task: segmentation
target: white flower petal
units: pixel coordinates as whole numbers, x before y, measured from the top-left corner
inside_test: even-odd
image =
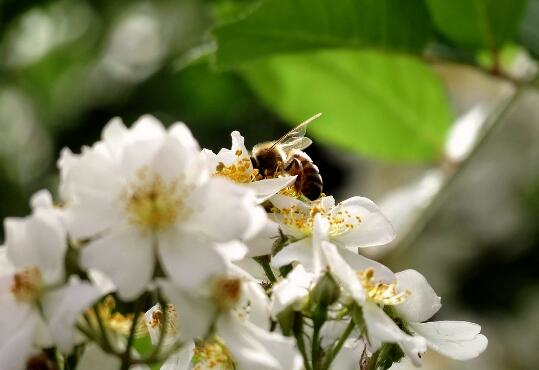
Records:
[[[121,363],[120,359],[112,355],[106,353],[102,351],[100,347],[97,344],[91,343],[86,346],[86,347],[77,365],[77,370],[93,370],[97,369],[104,370],[116,370],[121,367]]]
[[[270,304],[269,299],[261,285],[257,281],[251,281],[243,282],[243,291],[242,298],[239,305],[248,305],[249,309],[249,313],[248,320],[259,327],[269,330],[270,324],[269,315],[270,317]]]
[[[32,209],[35,210],[39,208],[50,209],[54,207],[51,193],[47,190],[40,190],[32,195],[30,202]]]
[[[251,164],[249,153],[244,144],[244,139],[238,131],[234,131],[231,133],[232,143],[231,149],[223,148],[216,154],[210,150],[204,149],[203,152],[207,156],[209,163],[211,172],[214,172],[218,164],[222,163],[227,166],[231,165],[235,163],[239,160],[248,159]],[[249,168],[247,170],[250,174],[253,170],[252,165],[250,164]],[[236,153],[238,150],[241,151],[241,155],[239,157]]]
[[[356,273],[346,262],[339,253],[336,246],[328,242],[322,242],[322,253],[330,273],[340,286],[360,305],[365,301],[365,292]]]
[[[422,322],[427,320],[435,314],[441,307],[441,298],[438,296],[422,274],[414,270],[409,269],[395,274],[397,281],[397,288],[399,292],[404,292],[407,288],[411,292],[405,301],[394,308],[404,320],[411,322]]]
[[[245,241],[245,243],[248,247],[248,257],[255,257],[264,255],[268,255],[272,253],[273,245],[279,236],[279,225],[275,222],[267,219],[264,226],[257,234],[250,238]]]
[[[241,260],[246,256],[248,251],[248,247],[243,243],[236,240],[225,243],[220,243],[215,246],[216,250],[229,262],[233,262]]]
[[[120,154],[120,150],[126,139],[128,135],[128,130],[120,117],[113,118],[107,123],[102,132],[102,139],[106,146],[112,157],[118,158]]]
[[[254,191],[256,195],[256,199],[258,203],[264,202],[284,188],[294,183],[296,176],[288,176],[284,177],[280,177],[271,179],[265,179],[248,183],[245,185]]]
[[[154,270],[155,258],[151,239],[143,235],[133,228],[127,228],[120,230],[115,230],[109,234],[90,242],[88,245],[84,246],[81,252],[81,265],[87,269],[97,269],[108,275],[118,289],[118,295],[125,300],[132,300],[145,290],[150,281]]]
[[[42,298],[42,303],[43,311],[49,325],[53,341],[63,353],[69,353],[76,342],[76,331],[75,324],[81,313],[88,307],[98,300],[101,295],[100,291],[89,283],[75,280],[71,280],[70,284],[53,290],[46,293]]]
[[[263,281],[267,281],[268,279],[262,267],[252,258],[245,258],[239,261],[235,261],[234,264],[255,278],[259,282]]]
[[[277,282],[272,289],[272,307],[271,312],[274,319],[276,318],[277,314],[283,311],[291,305],[298,303],[308,297],[309,293],[309,287],[310,287],[314,277],[312,274],[306,272],[302,265],[297,265],[287,276],[287,277]]]
[[[320,214],[316,214],[314,218],[312,239],[313,271],[316,275],[319,275],[323,267],[322,244],[323,243],[328,241],[328,237],[330,226],[329,221],[325,218],[323,218]]]
[[[199,152],[200,148],[198,143],[187,126],[182,122],[175,122],[170,126],[168,131],[170,136],[174,137],[182,146],[188,149]]]
[[[133,124],[131,128],[128,133],[130,141],[136,141],[157,140],[161,139],[166,135],[166,131],[162,123],[158,119],[151,115],[145,114],[138,118]]]
[[[403,332],[383,310],[375,304],[370,302],[366,302],[363,306],[363,313],[368,332],[369,339],[374,342],[398,343],[407,356],[410,357],[415,365],[421,364],[419,354],[426,352],[426,341],[423,337],[415,336],[411,336]]]
[[[226,315],[217,320],[217,333],[219,337],[223,339],[226,346],[230,351],[239,370],[257,369],[260,370],[299,370],[302,365],[301,359],[295,349],[293,340],[282,336],[278,334],[268,332],[248,322],[239,322],[230,316]]]
[[[337,241],[341,244],[348,247],[367,247],[387,244],[395,238],[395,232],[390,222],[382,213],[376,204],[366,198],[356,196],[346,200],[332,210],[336,212],[342,209],[348,211],[353,221],[357,215],[361,218],[361,222],[352,229],[345,233],[334,237],[335,241]]]
[[[474,323],[459,321],[438,321],[440,322],[417,323],[409,323],[409,326],[418,334],[424,337],[427,341],[427,345],[434,350],[450,358],[457,360],[468,360],[476,357],[482,353],[486,348],[488,344],[488,340],[484,335],[480,334],[481,327]]]
[[[195,346],[194,342],[190,341],[185,345],[178,351],[169,357],[161,367],[160,370],[192,370],[191,363]]]
[[[357,370],[359,369],[358,365],[365,347],[365,345],[362,341],[355,339],[347,339],[343,348],[339,352],[332,363],[330,369],[333,370]]]
[[[2,338],[0,342],[0,370],[24,370],[27,361],[33,352],[36,351],[33,347],[33,339],[36,327],[37,315],[31,315],[25,320],[21,321],[17,328],[9,333],[5,333],[3,328],[0,330],[0,334]]]
[[[258,206],[253,193],[246,188],[222,178],[212,178],[208,182],[191,193],[186,205],[192,212],[191,217],[184,222],[190,229],[199,231],[216,241],[223,242],[235,239],[243,239],[251,237],[261,230],[264,226],[266,221],[266,214],[262,207]]]
[[[64,271],[64,256],[67,248],[66,237],[66,233],[57,213],[54,209],[37,208],[32,215],[23,219],[11,218],[5,219],[4,223],[6,234],[6,244],[8,257],[15,267],[20,268],[35,266],[39,268],[45,282],[49,284],[58,282],[63,277]]]
[[[168,182],[176,180],[180,177],[182,182],[191,185],[198,185],[202,179],[208,179],[209,173],[206,169],[205,158],[200,154],[198,150],[188,147],[183,146],[176,137],[169,135],[160,143],[160,148],[156,151],[149,164],[150,168],[164,180]]]
[[[217,274],[224,274],[226,271],[226,265],[224,257],[213,247],[211,241],[198,235],[185,232],[170,232],[159,234],[158,247],[158,251],[161,264],[168,276],[179,286],[186,289],[192,289],[207,281],[213,276]]]
[[[159,283],[165,295],[175,307],[178,317],[178,332],[180,340],[191,340],[194,338],[201,338],[208,333],[211,324],[217,314],[217,310],[210,297],[196,296],[185,291],[168,281],[160,281]]]
[[[7,253],[7,248],[4,246],[0,246],[0,278],[11,275],[15,272],[15,267],[12,263],[8,258]]]
[[[371,267],[374,271],[374,279],[378,281],[389,283],[395,282],[396,278],[395,274],[386,266],[378,262],[365,257],[357,253],[340,247],[339,252],[342,257],[351,268],[356,271],[363,271]]]
[[[271,266],[277,268],[288,264],[296,261],[303,265],[307,270],[312,270],[313,266],[312,238],[305,238],[290,244],[286,246],[273,257],[271,261]]]

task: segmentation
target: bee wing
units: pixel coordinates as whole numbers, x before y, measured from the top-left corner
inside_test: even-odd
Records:
[[[273,143],[272,148],[278,146],[276,145],[281,145],[283,149],[287,151],[293,149],[297,149],[302,150],[309,146],[313,142],[304,136],[306,132],[307,125],[322,115],[319,113],[314,116],[308,119],[297,126],[293,129],[288,132],[276,141]]]
[[[287,152],[293,149],[303,150],[312,144],[312,140],[306,137],[298,137],[294,139],[296,140],[292,140],[289,142],[281,144],[281,146],[285,152]]]

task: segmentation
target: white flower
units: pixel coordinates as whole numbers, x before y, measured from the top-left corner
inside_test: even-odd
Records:
[[[329,271],[345,292],[349,294],[362,309],[363,315],[367,330],[369,351],[374,352],[380,348],[383,343],[397,343],[405,353],[416,364],[420,363],[419,354],[426,351],[426,341],[423,337],[409,335],[401,330],[397,325],[384,311],[380,306],[392,306],[397,307],[409,296],[407,291],[398,292],[396,286],[396,281],[387,282],[387,268],[370,260],[372,266],[366,268],[364,259],[358,259],[359,265],[352,267],[344,259],[337,250],[336,246],[328,242],[324,241],[321,246],[322,265],[327,266]]]
[[[271,313],[273,318],[276,319],[277,315],[291,306],[294,309],[299,309],[302,305],[309,295],[309,289],[312,287],[314,279],[314,275],[305,271],[302,265],[297,265],[286,277],[274,284],[272,288],[271,305]]]
[[[286,176],[267,179],[260,175],[257,170],[253,168],[249,153],[244,144],[244,139],[239,132],[235,131],[231,133],[232,141],[231,149],[222,149],[216,154],[210,150],[204,149],[203,151],[207,157],[210,165],[210,169],[215,175],[225,177],[233,181],[244,185],[254,191],[258,202],[263,202],[284,188],[292,184],[295,180],[297,176]]]
[[[91,284],[72,279],[68,285],[63,285],[64,277],[64,258],[67,247],[66,240],[66,233],[61,223],[59,211],[53,208],[50,194],[41,191],[32,198],[33,214],[23,219],[9,218],[5,220],[7,259],[9,273],[0,274],[0,337],[4,339],[0,344],[0,369],[23,369],[28,358],[43,348],[55,345],[66,354],[78,340],[76,335],[75,324],[80,314],[86,307],[99,298],[100,294]]]
[[[390,223],[375,204],[367,198],[357,197],[350,198],[336,205],[333,197],[323,197],[316,201],[307,203],[290,197],[276,195],[270,199],[276,209],[272,215],[273,219],[278,222],[284,233],[292,238],[293,242],[282,249],[272,260],[272,265],[278,267],[296,261],[304,265],[306,269],[312,269],[316,259],[314,247],[318,240],[328,240],[340,247],[355,250],[359,247],[366,247],[386,244],[395,238],[395,234]],[[317,215],[328,221],[328,227],[316,229],[314,223]]]
[[[269,301],[264,291],[256,281],[238,268],[230,267],[233,271],[228,276],[217,276],[206,287],[195,294],[183,291],[171,283],[162,281],[161,285],[166,295],[175,306],[178,312],[179,322],[179,337],[187,339],[198,338],[203,338],[207,333],[211,323],[215,323],[215,336],[229,352],[234,363],[235,369],[242,370],[258,369],[263,370],[299,370],[302,365],[301,357],[295,348],[293,340],[276,333],[269,332],[269,316],[270,312]]]
[[[441,307],[440,299],[426,280],[423,275],[414,270],[407,270],[396,273],[397,281],[397,287],[400,292],[408,290],[412,292],[406,301],[399,305],[395,306],[395,310],[414,334],[425,338],[428,347],[450,358],[457,360],[468,360],[476,357],[484,351],[488,344],[487,338],[480,333],[482,327],[473,323],[461,321],[446,321],[424,322],[433,316]]]
[[[138,296],[152,280],[156,258],[158,258],[165,272],[178,284],[186,288],[193,288],[224,268],[224,260],[214,247],[215,243],[252,237],[264,224],[266,217],[262,208],[256,205],[254,193],[223,178],[211,177],[206,162],[188,128],[183,123],[176,123],[167,130],[152,116],[143,116],[128,130],[119,119],[112,120],[103,130],[103,140],[76,156],[65,150],[60,161],[62,195],[67,203],[66,222],[70,235],[78,239],[91,239],[82,249],[81,262],[84,268],[100,270],[111,278],[121,298],[129,300]]]

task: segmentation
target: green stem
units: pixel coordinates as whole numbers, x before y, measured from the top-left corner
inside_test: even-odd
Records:
[[[380,353],[380,349],[373,354],[369,360],[368,365],[366,370],[376,370],[378,358]]]
[[[299,313],[295,313],[295,316],[293,326],[293,331],[296,342],[299,350],[302,356],[305,370],[312,370],[307,353],[303,336],[303,316]]]
[[[399,254],[402,254],[409,246],[413,244],[425,227],[438,208],[443,202],[449,190],[454,182],[464,171],[470,164],[471,160],[482,146],[499,126],[503,118],[525,90],[526,85],[520,85],[514,93],[488,117],[486,127],[483,133],[478,139],[475,145],[469,154],[461,163],[456,165],[448,162],[449,173],[446,179],[432,201],[425,208],[411,227],[399,242],[394,254],[392,258],[399,258]]]
[[[100,333],[103,340],[103,346],[104,348],[109,350],[114,351],[114,349],[109,338],[108,332],[103,319],[101,316],[98,304],[94,304],[93,309],[98,325]]]
[[[320,333],[321,325],[317,322],[315,320],[314,324],[312,342],[312,354],[311,356],[313,365],[313,369],[316,370],[320,369],[320,365],[319,361],[320,357]]]
[[[254,260],[258,263],[260,264],[271,283],[275,283],[277,280],[272,269],[271,269],[269,256],[261,256],[259,257],[255,257]]]
[[[328,370],[331,364],[342,348],[344,344],[352,332],[355,326],[354,320],[350,320],[350,322],[337,343],[325,358],[321,368],[321,370]]]
[[[129,334],[126,347],[122,357],[121,356],[122,362],[120,370],[128,370],[131,365],[132,365],[131,350],[135,337],[138,319],[139,319],[141,312],[140,308],[141,300],[139,297],[135,304],[134,315]]]

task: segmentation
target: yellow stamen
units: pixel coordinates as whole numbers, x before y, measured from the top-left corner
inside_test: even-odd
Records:
[[[154,232],[163,230],[175,223],[179,216],[186,211],[183,207],[183,200],[188,189],[181,184],[179,180],[172,180],[167,182],[158,174],[144,168],[137,174],[137,178],[135,184],[128,188],[122,196],[125,200],[126,208],[130,222],[145,231],[150,231]]]
[[[222,309],[229,309],[235,306],[239,300],[241,296],[241,280],[237,278],[222,277],[217,279],[214,284],[214,299],[217,305]]]
[[[251,169],[251,160],[247,157],[243,157],[243,151],[239,149],[235,151],[236,161],[230,165],[226,166],[223,162],[219,162],[219,163],[216,167],[214,176],[220,176],[225,177],[235,182],[240,183],[247,183],[257,181],[261,179],[262,177],[257,169]]]
[[[12,284],[10,289],[19,303],[28,303],[35,302],[40,296],[42,289],[42,276],[40,270],[34,266],[25,269],[15,274],[14,273]]]
[[[330,236],[336,236],[344,233],[358,226],[362,221],[359,216],[352,216],[347,210],[343,209],[341,205],[337,205],[333,210],[324,210],[321,206],[320,201],[314,201],[308,210],[299,208],[296,204],[292,204],[290,207],[279,209],[275,208],[271,209],[273,213],[277,213],[283,215],[283,223],[288,226],[295,228],[307,235],[311,234],[314,223],[314,219],[317,214],[319,214],[326,218],[329,222],[330,228],[329,232]]]
[[[193,350],[192,367],[193,370],[232,370],[236,368],[231,355],[227,348],[224,345],[217,337],[198,344]]]
[[[114,333],[124,335],[128,335],[130,331],[134,316],[134,313],[124,314],[115,311],[116,302],[113,297],[109,295],[101,302],[96,305],[97,310],[99,311],[99,315],[103,323],[108,330]],[[86,311],[86,316],[95,328],[98,325],[96,313],[92,307]],[[137,324],[137,337],[145,334],[145,328],[144,323],[141,319]]]
[[[383,305],[397,305],[403,303],[412,292],[408,289],[404,292],[398,293],[396,286],[396,283],[386,284],[388,283],[376,282],[374,280],[374,269],[370,268],[356,273],[361,282],[369,300],[375,303]]]

